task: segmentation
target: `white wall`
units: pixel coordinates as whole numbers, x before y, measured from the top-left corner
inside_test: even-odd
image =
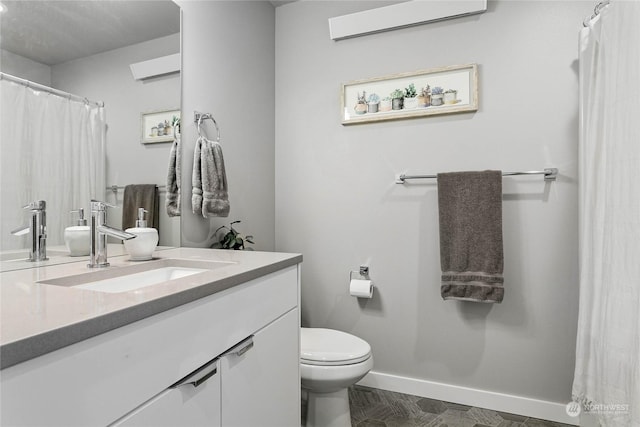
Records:
[[[237,229],[242,233],[255,235],[257,250],[274,250],[274,131],[274,47],[275,21],[273,7],[268,1],[180,1],[183,15],[182,39],[183,59],[182,69],[183,81],[183,145],[182,246],[207,247],[213,242],[212,235],[216,228],[235,220],[242,220]],[[228,218],[205,219],[191,213],[191,174],[194,147],[197,136],[193,116],[195,110],[213,114],[221,130],[221,139],[228,181],[231,210]],[[215,135],[211,121],[207,121],[204,126],[211,138]]]
[[[584,17],[592,12],[593,2],[494,1],[485,14],[335,42],[329,39],[327,18],[380,6],[379,2],[346,1],[334,2],[295,2],[276,9],[276,250],[303,253],[302,308],[303,325],[341,329],[363,337],[373,346],[374,371],[562,403],[569,402],[573,374],[578,295],[577,262],[577,32]],[[539,169],[558,166],[560,175],[556,183],[545,184],[540,176],[504,178],[503,210],[505,257],[505,296],[503,304],[490,305],[445,301],[440,298],[438,212],[435,181],[396,186],[393,175],[400,172],[433,174],[442,171],[500,169],[510,171]],[[475,113],[349,126],[340,125],[340,83],[422,69],[466,63],[479,64],[479,110]],[[361,302],[348,295],[348,272],[369,264],[371,277],[377,284],[375,299]]]
[[[2,49],[0,49],[0,70],[5,73],[47,86],[51,86],[51,69],[48,65],[37,62],[27,58]]]
[[[180,74],[175,74],[143,81],[133,80],[129,64],[180,52],[180,34],[176,34],[52,66],[52,85],[59,89],[105,103],[108,126],[106,152],[106,185],[149,184],[166,185],[167,173],[171,143],[141,144],[141,113],[151,111],[180,109]],[[180,246],[180,218],[168,218],[164,206],[164,190],[162,188],[160,202],[160,245]],[[108,216],[111,226],[121,227],[122,210],[111,210]],[[123,190],[119,190],[116,199],[112,191],[106,191],[105,198],[107,202],[122,206]]]

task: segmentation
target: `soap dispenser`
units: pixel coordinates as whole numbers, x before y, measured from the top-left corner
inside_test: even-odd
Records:
[[[70,213],[78,213],[78,218],[75,226],[67,227],[64,231],[64,238],[66,246],[70,253],[70,256],[86,256],[90,254],[90,227],[87,225],[87,221],[84,216],[84,208],[78,208],[80,209],[70,211]]]
[[[130,255],[130,259],[136,261],[148,260],[152,259],[152,255],[158,243],[158,232],[155,228],[147,227],[147,222],[144,217],[148,211],[143,208],[138,208],[138,218],[136,221],[135,227],[124,230],[129,233],[135,234],[137,238],[123,241],[126,250]]]

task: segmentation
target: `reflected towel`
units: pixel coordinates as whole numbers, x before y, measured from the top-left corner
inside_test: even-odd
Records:
[[[192,176],[192,212],[199,215],[202,214],[202,196],[203,192],[202,190],[201,167],[201,148],[204,138],[200,137],[196,142],[194,150],[194,154]]]
[[[501,302],[504,296],[503,279],[502,205],[502,171],[484,171],[482,172],[459,172],[438,174],[438,190],[441,267],[442,271],[441,292],[442,299],[453,299],[483,302]]]
[[[135,222],[137,218],[138,208],[142,207],[148,211],[147,218],[147,226],[154,228],[159,229],[159,198],[158,189],[155,184],[136,184],[132,185],[127,185],[124,190],[123,201],[122,224],[122,230],[135,227]]]
[[[227,217],[230,210],[227,181],[223,155],[221,145],[216,141],[211,141],[201,136],[196,143],[196,147],[194,153],[194,167],[192,177],[192,209],[194,214],[202,214],[203,218],[214,217]]]
[[[167,179],[166,194],[166,210],[169,217],[173,217],[180,216],[181,212],[180,200],[181,178],[181,157],[180,136],[176,135],[173,144],[171,148]]]

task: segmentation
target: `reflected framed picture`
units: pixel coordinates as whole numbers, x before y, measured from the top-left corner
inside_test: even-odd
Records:
[[[341,92],[341,116],[343,125],[420,117],[427,116],[478,111],[478,77],[477,64],[467,64],[410,72],[350,82],[342,85]]]
[[[165,142],[172,142],[175,138],[176,134],[180,134],[180,109],[166,110],[141,113],[141,143],[145,144]]]

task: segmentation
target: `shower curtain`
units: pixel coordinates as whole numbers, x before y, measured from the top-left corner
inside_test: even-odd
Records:
[[[640,1],[611,1],[580,35],[580,140],[579,144],[580,192],[580,294],[575,373],[573,387],[573,398],[582,404],[583,411],[596,415],[603,426],[640,426]]]
[[[64,245],[63,234],[65,227],[73,225],[70,210],[84,208],[86,214],[91,198],[103,199],[105,189],[104,150],[106,125],[104,108],[72,100],[43,91],[39,91],[9,80],[1,79],[0,117],[2,121],[0,132],[1,172],[0,185],[2,250],[28,248],[27,236],[13,236],[9,232],[27,222],[28,212],[21,208],[33,200],[45,200],[47,204],[47,246]]]

